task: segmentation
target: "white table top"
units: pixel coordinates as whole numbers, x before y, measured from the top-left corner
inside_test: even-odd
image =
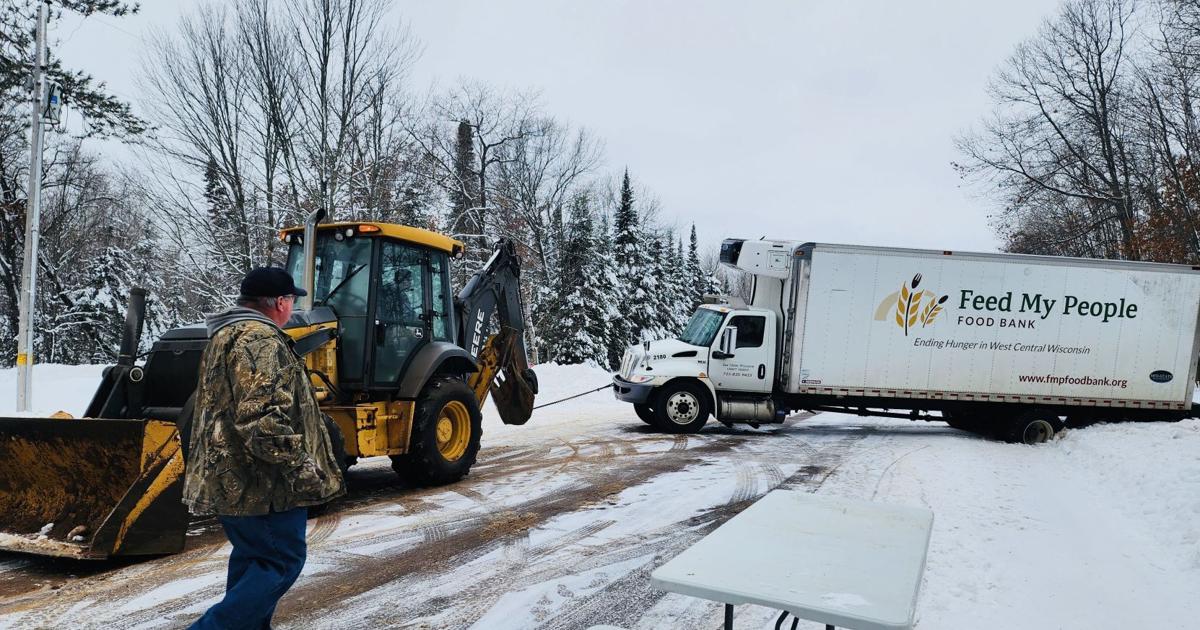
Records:
[[[911,629],[934,516],[926,509],[861,501],[776,489],[652,573],[651,585],[656,588],[730,604],[756,604],[790,612],[797,617],[850,629],[872,630]]]

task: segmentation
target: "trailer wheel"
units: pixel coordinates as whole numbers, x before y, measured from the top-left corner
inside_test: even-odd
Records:
[[[636,404],[635,402],[634,407],[635,411],[640,420],[649,425],[654,426],[655,421],[653,408],[646,404]]]
[[[661,388],[653,406],[655,427],[663,431],[673,433],[696,433],[704,426],[710,413],[707,393],[698,384],[687,381],[674,381]]]
[[[422,485],[442,485],[455,482],[467,475],[471,467],[475,463],[480,446],[481,428],[481,415],[478,403],[471,389],[457,377],[441,376],[429,383],[418,399],[411,434],[408,454],[392,457],[393,469],[403,477]]]
[[[1064,426],[1058,417],[1046,412],[1035,411],[1020,415],[1010,426],[1010,430],[1005,437],[1007,441],[1015,443],[1036,444],[1047,442]]]

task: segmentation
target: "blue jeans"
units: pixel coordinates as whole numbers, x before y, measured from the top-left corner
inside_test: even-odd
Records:
[[[297,508],[285,512],[256,516],[220,516],[219,519],[233,548],[229,561],[225,596],[190,627],[196,630],[268,629],[277,603],[299,576],[306,560],[306,530],[307,508]]]

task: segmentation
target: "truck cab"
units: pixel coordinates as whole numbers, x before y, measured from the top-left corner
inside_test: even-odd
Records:
[[[778,377],[778,338],[781,333],[782,306],[792,267],[792,252],[797,244],[789,241],[753,241],[729,240],[722,244],[721,264],[752,274],[751,303],[733,296],[711,296],[697,309],[678,338],[650,341],[628,348],[613,382],[616,398],[634,404],[640,419],[663,431],[690,433],[700,430],[712,415],[721,423],[746,422],[753,424],[781,422],[786,412],[772,397]]]

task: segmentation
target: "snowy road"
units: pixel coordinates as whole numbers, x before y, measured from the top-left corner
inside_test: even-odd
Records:
[[[351,496],[331,513],[309,521],[310,560],[301,579],[279,606],[277,628],[582,628],[602,622],[637,629],[720,627],[717,604],[650,590],[648,573],[771,489],[779,487],[928,507],[935,511],[934,533],[918,611],[918,629],[1186,627],[1200,612],[1194,593],[1200,592],[1200,423],[1100,426],[1069,432],[1051,444],[1029,447],[995,443],[936,424],[827,415],[792,419],[783,427],[729,430],[714,424],[695,437],[654,434],[604,392],[539,411],[525,427],[506,427],[487,416],[483,451],[469,478],[448,488],[414,490],[398,481],[384,460],[367,460],[350,471]],[[136,563],[91,565],[0,554],[0,627],[182,628],[221,595],[228,549],[218,529],[201,520],[183,554]],[[582,366],[542,371],[543,401],[590,388],[603,374]],[[773,611],[748,606],[738,608],[738,628],[773,628]]]

